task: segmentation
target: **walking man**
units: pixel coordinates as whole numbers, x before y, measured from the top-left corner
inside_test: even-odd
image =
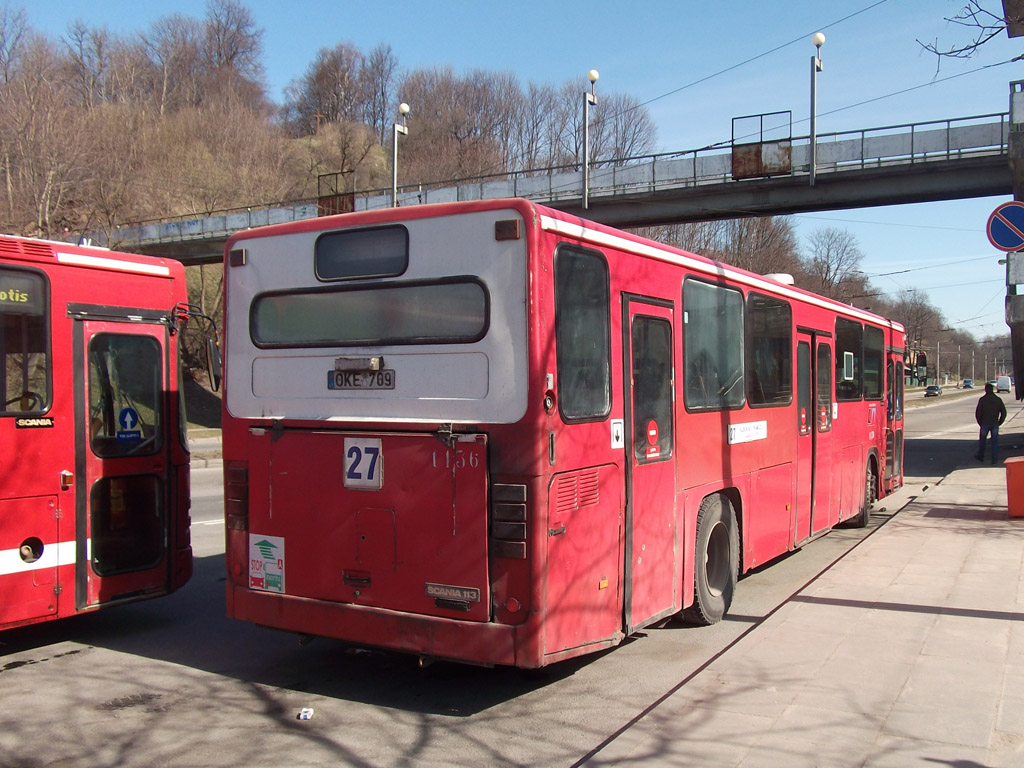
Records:
[[[991,462],[994,466],[998,461],[998,440],[999,428],[1005,420],[1007,415],[1005,406],[1001,398],[994,391],[993,385],[989,382],[985,384],[985,393],[979,400],[976,407],[976,420],[980,427],[979,443],[976,458],[979,462],[984,460],[986,437],[991,434]]]

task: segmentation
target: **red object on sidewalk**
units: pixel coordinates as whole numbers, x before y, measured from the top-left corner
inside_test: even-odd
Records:
[[[1024,457],[1013,457],[1005,460],[1009,517],[1024,517]]]

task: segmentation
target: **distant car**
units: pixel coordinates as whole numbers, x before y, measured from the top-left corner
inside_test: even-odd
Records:
[[[1010,392],[1011,381],[1009,376],[998,376],[996,388],[997,392]]]
[[[942,394],[942,390],[940,386],[936,385],[931,385],[926,387],[924,397],[931,397],[938,396]]]
[[[962,387],[965,389],[973,389],[973,379],[963,379]]]

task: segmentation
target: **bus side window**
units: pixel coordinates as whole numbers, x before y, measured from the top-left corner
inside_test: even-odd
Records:
[[[752,406],[783,406],[792,402],[792,309],[788,303],[779,299],[752,292],[747,298],[747,354],[746,371],[748,403]]]
[[[835,375],[836,397],[837,401],[849,401],[860,400],[862,396],[862,358],[863,330],[860,323],[842,318],[837,318],[835,325]],[[852,359],[852,372],[848,363]]]
[[[611,404],[610,288],[607,264],[600,253],[561,245],[555,253],[555,324],[559,411],[566,422],[599,421],[610,414]]]
[[[0,413],[44,412],[49,409],[51,388],[51,364],[47,318],[48,300],[44,278],[38,274],[24,270],[0,269],[0,397]]]
[[[884,336],[881,329],[870,326],[866,326],[864,331],[863,358],[864,397],[867,399],[876,400],[881,398],[883,393],[883,382],[882,378],[884,354]]]
[[[819,343],[817,349],[817,365],[816,398],[818,410],[817,428],[820,433],[830,431],[832,422],[832,350],[825,344]]]
[[[683,285],[684,335],[685,405],[689,410],[707,410],[741,407],[745,401],[744,368],[744,354],[743,299],[740,291],[687,278]]]

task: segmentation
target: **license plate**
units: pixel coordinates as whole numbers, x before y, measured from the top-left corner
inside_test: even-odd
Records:
[[[384,369],[377,371],[341,371],[333,370],[328,372],[327,386],[329,390],[390,390],[395,388],[395,371],[391,369]]]

